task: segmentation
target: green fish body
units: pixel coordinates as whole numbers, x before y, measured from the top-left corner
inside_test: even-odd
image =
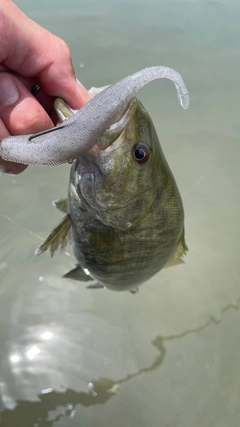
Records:
[[[169,263],[180,263],[187,249],[184,238],[184,212],[181,197],[174,178],[162,150],[151,118],[139,100],[133,97],[123,120],[119,120],[118,125],[102,138],[103,147],[95,146],[87,153],[73,163],[71,168],[68,199],[56,202],[56,206],[67,213],[65,217],[38,249],[38,254],[49,249],[52,255],[58,248],[63,249],[71,238],[73,249],[78,265],[67,277],[79,276],[81,280],[92,278],[105,287],[115,290],[133,290],[149,279]]]

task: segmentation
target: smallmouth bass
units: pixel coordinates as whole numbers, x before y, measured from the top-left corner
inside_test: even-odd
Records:
[[[95,145],[86,153],[74,161],[71,167],[68,199],[59,199],[54,205],[67,214],[37,250],[37,255],[49,249],[52,256],[58,249],[63,250],[71,239],[78,266],[64,277],[77,278],[84,281],[94,279],[102,286],[116,291],[133,290],[149,279],[169,263],[181,263],[187,248],[184,237],[184,212],[181,197],[174,178],[161,147],[152,121],[146,110],[137,98],[133,98],[120,119],[101,139],[102,146]],[[57,109],[66,117],[64,102],[57,100]]]

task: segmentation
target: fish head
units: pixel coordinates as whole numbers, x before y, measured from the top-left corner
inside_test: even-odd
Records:
[[[104,224],[121,229],[131,227],[136,221],[140,221],[149,211],[159,192],[159,184],[161,180],[161,166],[166,162],[151,118],[139,100],[133,97],[127,110],[117,123],[102,138],[99,145],[95,145],[88,153],[73,162],[70,180],[70,196],[78,200],[82,209],[86,210],[90,215],[99,220]]]

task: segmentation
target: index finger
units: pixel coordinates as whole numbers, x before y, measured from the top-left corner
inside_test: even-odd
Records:
[[[2,62],[4,66],[17,72],[23,76],[29,78],[35,78],[36,80],[46,93],[52,96],[60,96],[66,100],[72,108],[77,109],[81,108],[90,98],[89,94],[82,84],[77,83],[74,70],[70,51],[66,43],[62,40],[37,24],[29,18],[12,2],[8,0],[1,0],[0,5],[0,38],[5,41],[0,48],[0,63]]]

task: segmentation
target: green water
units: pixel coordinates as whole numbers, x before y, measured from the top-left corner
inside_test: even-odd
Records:
[[[240,5],[238,1],[169,0],[89,1],[56,1],[18,0],[18,4],[31,18],[66,40],[70,47],[78,77],[86,87],[106,85],[149,65],[167,65],[178,70],[186,81],[191,97],[191,107],[186,112],[179,107],[172,83],[165,81],[151,83],[138,94],[153,118],[165,153],[182,194],[186,217],[186,236],[189,252],[184,265],[164,270],[142,286],[138,295],[86,289],[84,284],[64,280],[60,277],[74,266],[74,257],[63,254],[51,259],[47,254],[36,259],[32,254],[40,241],[61,218],[61,214],[52,208],[51,201],[67,194],[69,167],[31,168],[18,177],[0,176],[0,214],[0,427],[95,426],[118,427],[240,427],[240,328],[239,244],[240,238],[240,170],[239,79]]]

